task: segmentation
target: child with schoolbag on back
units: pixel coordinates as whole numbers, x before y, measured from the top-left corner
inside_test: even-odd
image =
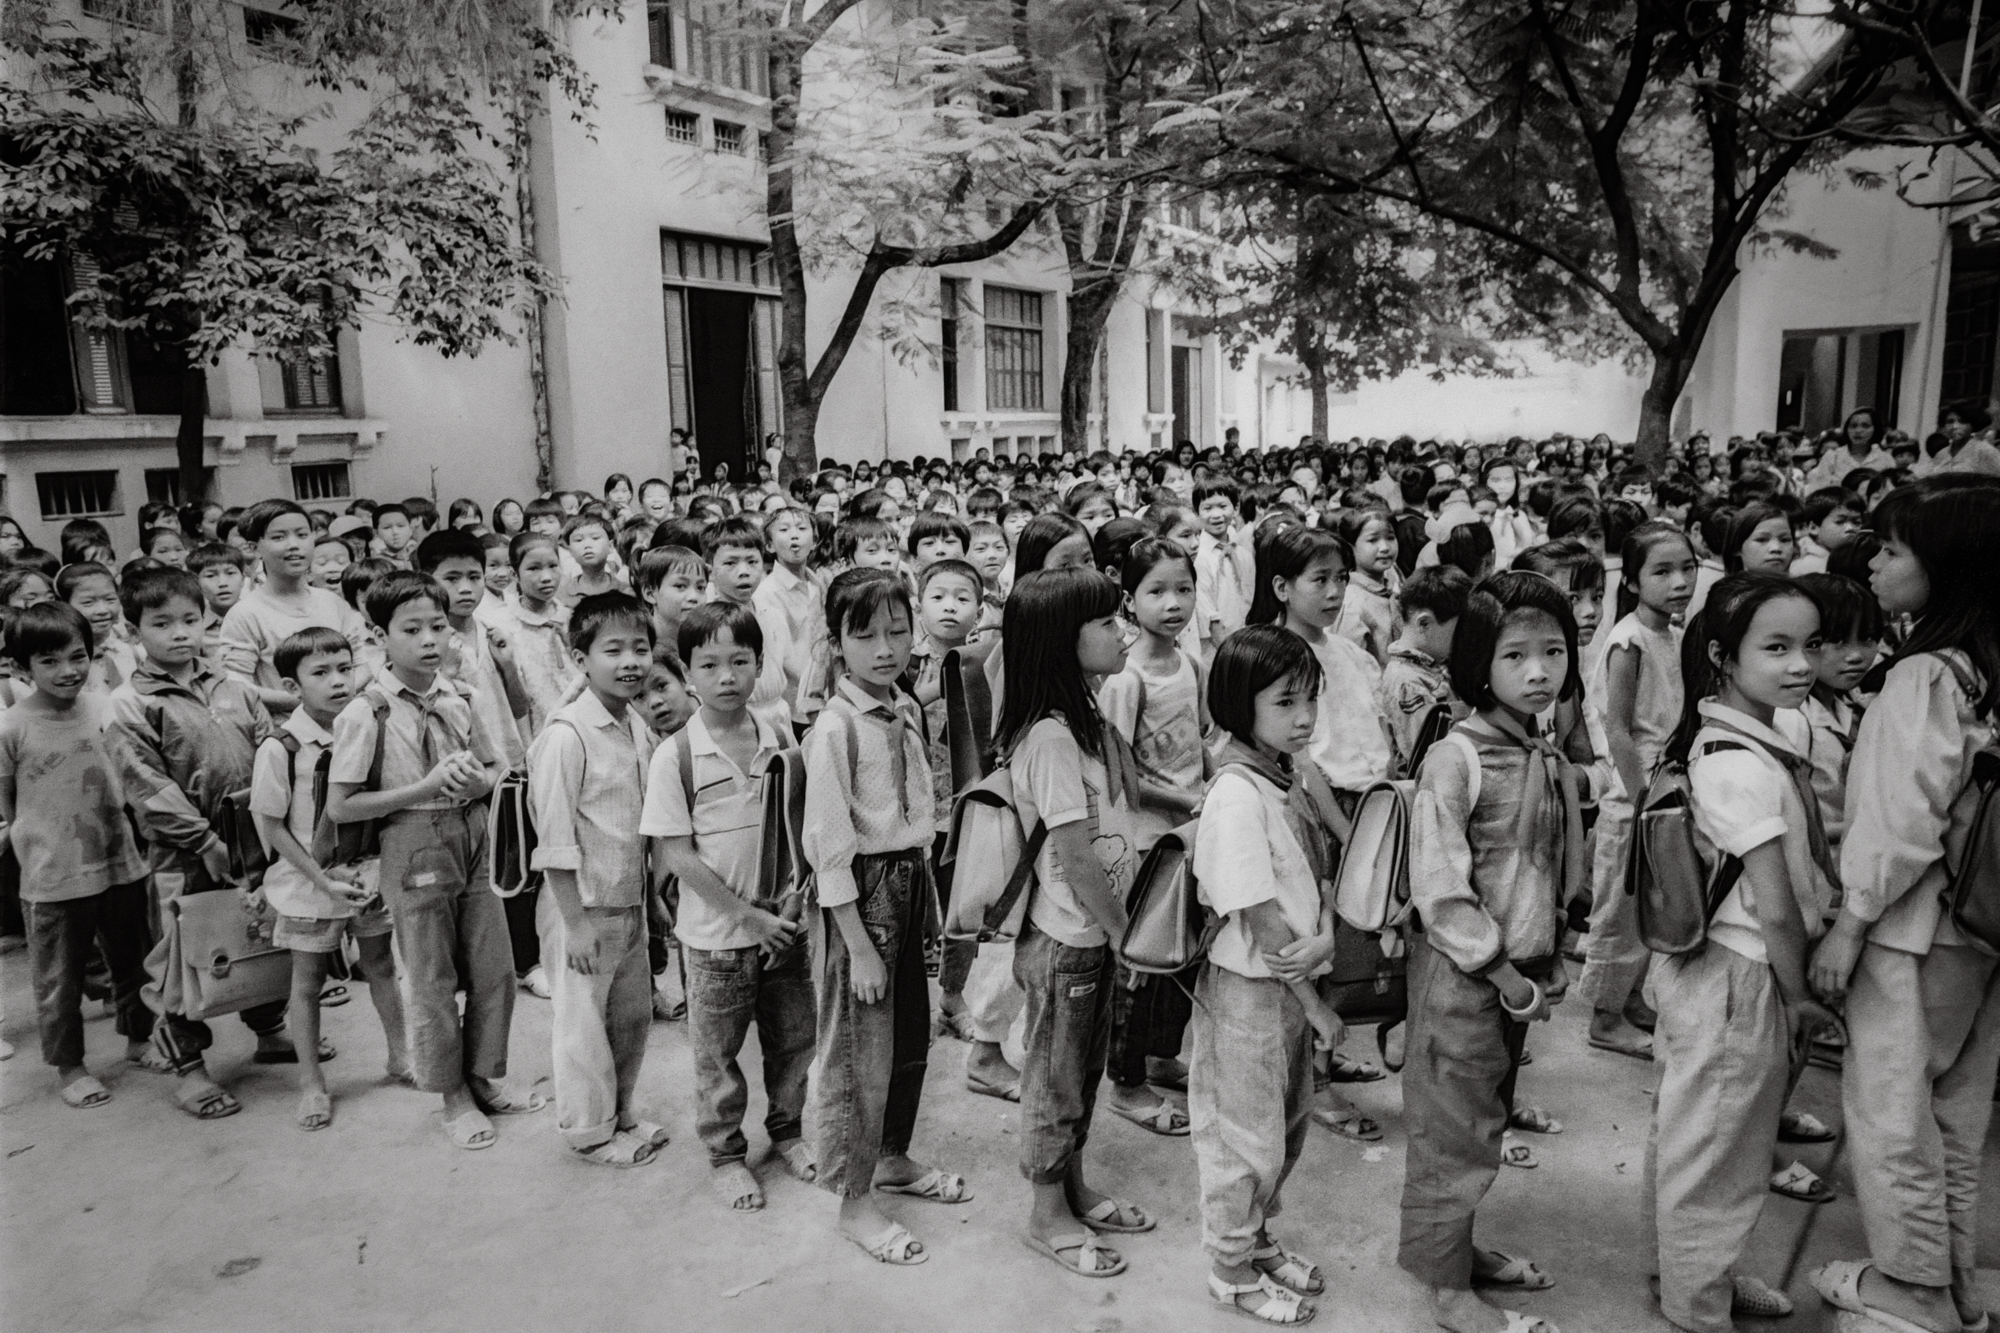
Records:
[[[1396,631],[1376,691],[1376,701],[1394,742],[1395,770],[1400,777],[1415,778],[1422,750],[1467,711],[1452,692],[1448,666],[1454,632],[1472,586],[1472,579],[1454,566],[1440,565],[1419,569],[1403,582],[1394,599]]]
[[[1123,671],[1106,678],[1097,696],[1105,721],[1127,740],[1139,765],[1140,809],[1134,813],[1135,855],[1143,858],[1160,836],[1193,816],[1206,777],[1204,671],[1198,658],[1179,647],[1179,640],[1199,601],[1198,573],[1186,549],[1166,539],[1148,536],[1130,545],[1119,567],[1126,611],[1139,628]],[[1187,1132],[1187,1115],[1148,1084],[1184,1088],[1187,1074],[1178,1061],[1192,1007],[1189,997],[1196,975],[1156,976],[1135,973],[1120,965],[1116,970],[1111,1009],[1112,1027],[1106,1073],[1112,1085],[1109,1106],[1114,1113],[1155,1133],[1176,1137]]]
[[[1601,729],[1618,783],[1605,793],[1597,822],[1590,921],[1578,994],[1594,1006],[1588,1043],[1594,1048],[1643,1060],[1652,1055],[1651,1016],[1639,994],[1649,954],[1638,936],[1634,900],[1625,887],[1637,803],[1643,799],[1653,768],[1682,713],[1679,619],[1692,596],[1698,560],[1687,538],[1671,524],[1648,521],[1629,532],[1621,549],[1619,598],[1624,611],[1606,635],[1585,698]]]
[[[1645,1168],[1646,1219],[1656,1233],[1662,1314],[1688,1333],[1728,1333],[1734,1312],[1766,1316],[1790,1313],[1790,1301],[1751,1276],[1732,1273],[1764,1205],[1783,1104],[1812,1032],[1837,1020],[1807,989],[1808,942],[1820,935],[1837,873],[1812,789],[1806,726],[1797,710],[1813,686],[1820,639],[1818,607],[1795,582],[1770,574],[1734,574],[1719,580],[1687,629],[1680,659],[1686,694],[1681,719],[1664,752],[1667,763],[1685,765],[1696,845],[1710,873],[1706,941],[1690,951],[1657,956],[1652,983],[1658,1014],[1653,1052],[1660,1072]]]
[[[1587,872],[1582,815],[1585,777],[1540,729],[1536,717],[1580,689],[1575,625],[1566,593],[1545,576],[1511,573],[1492,576],[1471,594],[1454,639],[1451,667],[1454,689],[1475,713],[1429,750],[1412,805],[1409,883],[1424,930],[1414,938],[1408,968],[1409,1027],[1403,1085],[1408,1147],[1398,1263],[1428,1288],[1435,1322],[1458,1333],[1490,1329],[1496,1316],[1474,1292],[1475,1285],[1515,1290],[1544,1290],[1554,1280],[1534,1263],[1474,1244],[1475,1210],[1498,1174],[1509,1113],[1506,1094],[1530,1023],[1545,1020],[1567,982],[1559,951],[1563,905],[1583,887]],[[1554,1333],[1547,1321],[1528,1321],[1522,1333]]]
[[[790,736],[771,718],[749,706],[764,663],[760,618],[746,606],[718,600],[690,611],[679,627],[678,650],[700,709],[654,751],[640,833],[662,840],[662,863],[679,881],[679,912],[674,928],[685,958],[688,1034],[696,1075],[697,1124],[721,1198],[737,1211],[754,1211],[765,1204],[761,1186],[747,1165],[748,1146],[741,1128],[749,1091],[737,1059],[753,1022],[757,1028],[772,1154],[800,1181],[816,1179],[811,1155],[802,1138],[802,1119],[815,1033],[814,1000],[806,950],[797,947],[802,928],[757,902],[766,765],[788,746]]]
[[[873,1202],[873,1190],[956,1204],[973,1197],[960,1176],[917,1163],[909,1154],[922,1092],[931,1029],[924,939],[935,901],[928,867],[935,826],[932,786],[918,705],[896,683],[907,669],[916,620],[907,587],[888,570],[852,568],[833,578],[825,598],[826,623],[836,682],[807,739],[803,854],[816,876],[819,911],[811,924],[818,967],[817,1071],[807,1105],[818,1183],[841,1198],[839,1232],[880,1262],[901,1266],[927,1261],[922,1242]]]
[[[353,651],[344,634],[318,625],[291,634],[277,645],[272,658],[282,687],[299,700],[285,721],[258,749],[250,789],[250,808],[272,860],[261,886],[267,902],[279,915],[272,943],[292,952],[292,992],[289,1010],[300,1067],[301,1095],[294,1123],[310,1132],[332,1124],[332,1103],[319,1062],[320,994],[327,978],[328,962],[349,936],[356,941],[371,998],[384,1031],[390,1080],[414,1087],[406,1049],[404,1018],[391,939],[393,922],[379,892],[378,865],[334,866],[332,827],[325,814],[333,721],[355,693]]]
[[[1280,1210],[1279,1192],[1303,1149],[1313,1106],[1313,1048],[1332,1050],[1344,1036],[1343,1024],[1311,984],[1335,953],[1334,919],[1306,845],[1323,841],[1308,804],[1291,798],[1297,783],[1322,781],[1312,763],[1298,759],[1313,734],[1322,671],[1311,649],[1297,636],[1272,626],[1251,626],[1224,639],[1210,668],[1210,705],[1227,739],[1216,758],[1222,767],[1209,786],[1193,860],[1201,901],[1225,921],[1210,947],[1196,986],[1188,1097],[1201,1192],[1202,1242],[1213,1263],[1207,1284],[1212,1300],[1270,1324],[1304,1324],[1316,1311],[1305,1298],[1325,1291],[1319,1266],[1282,1248],[1269,1234],[1269,1222]]]

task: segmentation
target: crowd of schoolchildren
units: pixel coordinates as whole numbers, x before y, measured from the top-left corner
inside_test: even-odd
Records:
[[[1102,1078],[1111,1112],[1195,1150],[1210,1299],[1268,1324],[1303,1324],[1331,1291],[1300,1224],[1283,1244],[1273,1228],[1310,1124],[1363,1143],[1383,1133],[1339,1088],[1386,1072],[1340,1051],[1348,1022],[1378,1024],[1381,1061],[1401,1070],[1407,1150],[1399,1255],[1448,1330],[1554,1333],[1479,1293],[1546,1290],[1549,1269],[1475,1244],[1475,1213],[1502,1166],[1528,1167],[1559,1119],[1515,1096],[1529,1031],[1573,985],[1590,1009],[1590,1046],[1657,1065],[1643,1192],[1661,1311],[1695,1333],[1790,1310],[1788,1298],[1736,1265],[1767,1194],[1831,1197],[1780,1145],[1834,1135],[1786,1103],[1808,1059],[1843,1068],[1843,1117],[1871,1257],[1819,1275],[1824,1297],[1893,1331],[1985,1328],[1971,1288],[1979,1161],[2000,1054],[2000,959],[1953,897],[1994,751],[2000,647],[2000,459],[1979,408],[1955,408],[1923,447],[1857,413],[1839,435],[1676,445],[1661,472],[1600,441],[1362,444],[845,465],[782,486],[699,471],[519,502],[147,507],[136,554],[80,519],[48,553],[0,517],[7,660],[0,765],[11,930],[26,933],[43,1054],[69,1107],[110,1100],[84,1063],[83,999],[106,999],[133,1061],[172,1080],[174,1103],[203,1121],[242,1109],[206,1066],[212,1024],[176,945],[203,893],[233,893],[290,956],[289,994],[237,1008],[261,1062],[299,1065],[298,1127],[333,1124],[319,1012],[364,981],[386,1037],[389,1079],[440,1097],[450,1144],[478,1150],[546,1099],[507,1082],[512,1011],[521,992],[552,1002],[554,1122],[569,1152],[610,1168],[652,1161],[668,1135],[633,1097],[652,1022],[685,1019],[695,1124],[725,1207],[764,1206],[744,1130],[750,1087],[738,1059],[755,1025],[771,1163],[839,1196],[838,1232],[887,1265],[928,1258],[884,1196],[964,1203],[966,1179],[913,1153],[932,1043],[963,1041],[966,1088],[1017,1103],[1028,1246],[1077,1276],[1114,1278],[1127,1260],[1105,1237],[1151,1231],[1156,1213],[1083,1165]],[[999,771],[1024,839],[1015,914],[1004,930],[952,930],[955,796]],[[1173,975],[1125,965],[1135,886],[1164,838],[1194,819],[1191,870],[1210,923],[1199,959]],[[1342,921],[1329,888],[1369,792],[1396,781],[1407,812],[1408,917],[1370,934]],[[1692,948],[1658,950],[1633,883],[1656,794],[1683,791],[1705,896]],[[502,879],[492,810],[510,801],[534,835],[531,862]],[[772,791],[795,808],[796,847],[773,849]]]

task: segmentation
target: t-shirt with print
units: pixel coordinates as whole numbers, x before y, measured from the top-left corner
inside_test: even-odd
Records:
[[[7,832],[20,866],[20,894],[25,902],[58,902],[93,896],[112,887],[144,879],[147,870],[124,814],[119,773],[103,734],[110,712],[103,698],[81,695],[66,715],[54,714],[45,698],[31,694],[0,715],[0,780],[12,784],[16,812]]]
[[[1093,829],[1092,844],[1115,897],[1122,899],[1130,888],[1138,866],[1137,831],[1132,810],[1106,797],[1108,782],[1103,761],[1084,754],[1064,720],[1052,716],[1035,723],[1015,749],[1010,761],[1017,810],[1025,829],[1042,822],[1051,830],[1087,820]],[[1053,841],[1046,841],[1037,859],[1037,882],[1030,897],[1029,916],[1035,927],[1060,943],[1077,948],[1099,947],[1109,941],[1105,931],[1082,906],[1064,873]]]
[[[639,826],[640,834],[652,837],[694,837],[696,855],[740,898],[755,899],[762,846],[763,767],[786,743],[781,733],[767,718],[751,713],[758,727],[758,753],[748,774],[736,766],[716,743],[699,711],[683,728],[689,753],[693,792],[692,814],[680,766],[681,735],[662,740],[653,751]],[[674,935],[687,947],[710,951],[751,947],[758,941],[746,928],[720,913],[683,885]]]
[[[1160,675],[1143,669],[1137,658],[1130,659],[1124,670],[1106,679],[1099,692],[1099,704],[1105,720],[1127,738],[1145,776],[1194,799],[1200,791],[1204,775],[1204,749],[1201,736],[1198,674],[1194,660],[1183,653],[1173,668]],[[1138,833],[1136,850],[1143,855],[1164,834],[1186,818],[1168,811],[1143,808],[1133,814],[1133,824]]]

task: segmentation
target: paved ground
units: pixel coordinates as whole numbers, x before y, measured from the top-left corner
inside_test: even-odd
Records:
[[[0,1068],[0,1327],[11,1333],[118,1330],[390,1330],[510,1333],[515,1330],[1073,1330],[1090,1333],[1247,1328],[1205,1305],[1191,1149],[1108,1117],[1088,1152],[1093,1175],[1162,1215],[1159,1230],[1124,1244],[1132,1270],[1105,1284],[1064,1276],[1015,1240],[1028,1195],[1013,1162],[1016,1108],[962,1091],[958,1044],[935,1044],[917,1154],[965,1173],[978,1198],[956,1209],[904,1200],[892,1209],[932,1246],[932,1261],[911,1271],[880,1268],[834,1237],[831,1197],[767,1171],[768,1210],[736,1216],[713,1200],[691,1126],[689,1061],[681,1026],[656,1023],[641,1090],[676,1137],[655,1165],[616,1173],[567,1159],[549,1114],[503,1121],[496,1149],[464,1154],[445,1144],[434,1099],[381,1084],[382,1042],[363,988],[325,1023],[342,1054],[327,1068],[338,1105],[335,1127],[312,1135],[293,1129],[291,1073],[250,1065],[247,1033],[226,1020],[213,1067],[246,1103],[236,1118],[200,1125],[170,1107],[165,1080],[123,1064],[108,1019],[88,1023],[91,1063],[116,1094],[111,1106],[82,1113],[61,1106],[34,1044],[24,954],[0,957],[7,1034],[20,1053]],[[1504,1172],[1483,1213],[1485,1243],[1539,1260],[1560,1279],[1555,1291],[1519,1302],[1573,1333],[1666,1329],[1647,1297],[1637,1206],[1651,1067],[1584,1047],[1580,1014],[1568,1013],[1534,1036],[1522,1094],[1567,1122],[1568,1133],[1534,1142],[1543,1166]],[[1393,1265],[1403,1144],[1395,1079],[1358,1089],[1357,1099],[1390,1129],[1383,1145],[1365,1149],[1317,1130],[1289,1189],[1280,1235],[1329,1269],[1332,1286],[1317,1327],[1356,1333],[1429,1328],[1415,1289]],[[1801,1250],[1807,1263],[1860,1251],[1851,1201],[1828,1206],[1808,1230],[1803,1206],[1773,1199],[1750,1266],[1772,1282],[1786,1278]],[[512,1044],[517,1078],[547,1080],[548,1005],[522,996]],[[1798,1270],[1791,1333],[1832,1328]],[[1813,1070],[1804,1092],[1815,1109],[1835,1113],[1832,1078]]]

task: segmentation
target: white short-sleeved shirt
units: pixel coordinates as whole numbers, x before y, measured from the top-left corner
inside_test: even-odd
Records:
[[[1036,723],[1015,749],[1010,761],[1017,810],[1024,828],[1032,830],[1038,821],[1051,830],[1087,820],[1093,826],[1093,848],[1116,896],[1122,899],[1133,881],[1138,865],[1137,836],[1131,813],[1108,797],[1108,779],[1103,761],[1084,754],[1065,721],[1050,716]],[[1107,944],[1107,933],[1083,907],[1068,882],[1052,840],[1037,855],[1037,880],[1029,907],[1029,918],[1037,928],[1060,943],[1079,949]]]
[[[1329,631],[1311,646],[1323,672],[1315,730],[1307,752],[1336,790],[1360,791],[1389,777],[1394,761],[1392,745],[1376,696],[1382,669],[1368,652],[1350,639]]]
[[[1785,864],[1810,939],[1822,934],[1824,909],[1832,902],[1832,887],[1812,857],[1805,806],[1787,767],[1764,749],[1721,727],[1706,724],[1695,739],[1689,769],[1695,825],[1711,865],[1724,853],[1739,857],[1776,839],[1781,841]],[[1756,915],[1751,883],[1745,875],[1725,899],[1709,924],[1709,938],[1758,963],[1767,959],[1762,929]],[[1783,710],[1775,717],[1775,730],[1713,700],[1703,700],[1699,707],[1705,719],[1724,722],[1774,751],[1805,755],[1810,743],[1803,718],[1796,710]],[[1732,741],[1745,747],[1702,756],[1701,749],[1711,741]]]
[[[1684,703],[1679,654],[1682,630],[1671,625],[1661,632],[1648,629],[1635,612],[1620,619],[1604,636],[1585,691],[1595,747],[1601,755],[1610,753],[1602,737],[1603,711],[1608,699],[1608,672],[1613,649],[1630,649],[1638,654],[1633,716],[1630,729],[1643,770],[1650,772],[1679,722]],[[1612,764],[1608,796],[1628,798]]]
[[[277,645],[292,634],[313,626],[332,629],[346,637],[358,660],[364,646],[371,643],[363,617],[337,593],[313,586],[304,587],[294,599],[281,602],[262,585],[248,588],[223,618],[221,633],[224,662],[229,673],[265,689],[277,690],[280,683],[273,658]]]
[[[333,736],[301,707],[294,709],[279,729],[295,738],[300,749],[293,757],[280,738],[266,738],[256,753],[250,790],[251,812],[282,821],[299,846],[311,850],[316,819],[313,776],[321,755],[333,745]],[[321,920],[343,919],[353,915],[352,906],[320,889],[300,870],[268,848],[271,860],[262,886],[272,909],[285,916]]]
[[[693,837],[696,854],[740,898],[754,899],[757,889],[762,825],[764,764],[784,746],[782,737],[763,716],[752,713],[758,732],[758,753],[749,774],[737,767],[716,743],[699,712],[686,724],[693,789],[692,813],[679,769],[678,736],[662,742],[654,749],[638,831],[652,837]],[[755,937],[684,887],[674,934],[685,946],[710,951],[750,947],[757,943]]]
[[[1268,978],[1272,975],[1243,916],[1244,910],[1276,900],[1287,925],[1298,938],[1313,935],[1318,929],[1323,899],[1304,852],[1285,820],[1285,795],[1268,781],[1241,768],[1228,768],[1218,775],[1207,791],[1194,859],[1200,901],[1227,919],[1211,946],[1209,958],[1216,966],[1248,978]]]

